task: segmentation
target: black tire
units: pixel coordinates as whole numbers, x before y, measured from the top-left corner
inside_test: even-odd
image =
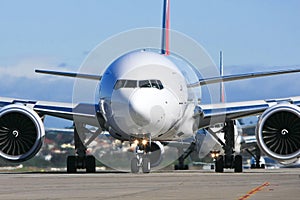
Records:
[[[179,166],[178,165],[174,165],[174,170],[179,170]]]
[[[91,155],[88,155],[86,158],[86,172],[89,173],[95,173],[96,171],[96,164],[95,157]]]
[[[76,173],[77,171],[77,163],[76,156],[68,156],[67,159],[67,173]]]
[[[184,165],[184,170],[189,170],[189,166],[188,165]]]
[[[137,158],[132,158],[131,163],[131,172],[134,173],[138,173],[139,172],[139,168],[138,163],[139,162]]]
[[[150,163],[150,159],[148,158],[143,158],[142,169],[143,173],[150,173],[151,166]]]
[[[234,172],[239,173],[241,173],[243,170],[242,160],[242,156],[240,155],[236,155],[234,161]]]
[[[261,164],[261,167],[259,168],[265,169],[265,164]]]
[[[215,164],[215,172],[221,173],[224,172],[224,160],[222,154],[220,157],[219,155],[216,159]]]

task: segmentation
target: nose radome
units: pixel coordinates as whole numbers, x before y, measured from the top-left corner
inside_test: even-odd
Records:
[[[147,89],[149,90],[144,89],[146,90],[141,90],[137,91],[132,95],[131,96],[129,102],[130,115],[133,121],[138,125],[143,127],[148,126],[148,125],[153,126],[161,120],[162,120],[162,116],[164,116],[164,110],[159,99],[159,97],[156,93],[155,89]]]
[[[133,121],[139,126],[145,126],[149,124],[151,120],[148,111],[147,106],[143,100],[144,99],[135,97],[133,100],[131,97],[129,104],[129,109],[130,115]]]

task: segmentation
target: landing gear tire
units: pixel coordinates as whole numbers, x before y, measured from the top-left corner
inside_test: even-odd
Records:
[[[174,168],[174,170],[189,170],[189,166],[187,165],[181,165],[183,166],[179,165],[175,165]]]
[[[242,156],[240,155],[236,155],[234,161],[234,172],[239,173],[241,173],[243,171],[242,162]]]
[[[151,166],[150,163],[150,159],[148,158],[143,158],[142,169],[143,173],[150,173]]]
[[[259,165],[253,164],[251,164],[251,169],[265,169],[265,167],[266,169],[265,164],[260,164],[262,165],[257,164]]]
[[[100,127],[93,136],[89,138],[88,142],[86,143],[82,142],[86,140],[86,133],[92,133],[88,131],[86,131],[87,129],[84,124],[77,124],[76,127],[74,122],[74,136],[75,150],[76,154],[71,156],[68,156],[67,161],[67,173],[76,173],[78,168],[79,169],[85,169],[87,173],[94,173],[96,170],[96,164],[95,157],[91,155],[86,155],[87,150],[86,146],[92,142],[102,131]]]
[[[174,170],[179,170],[179,166],[178,165],[174,165]]]
[[[131,163],[131,172],[134,173],[138,173],[139,171],[139,160],[136,158],[132,158]]]
[[[86,158],[86,172],[89,173],[95,173],[96,171],[96,164],[95,157],[90,155],[89,154]]]
[[[87,173],[95,173],[96,169],[96,166],[95,157],[91,155],[90,155],[83,158],[81,158],[77,156],[68,156],[67,161],[67,173],[76,173],[77,171],[77,169],[83,169],[85,168]]]
[[[68,156],[67,159],[67,173],[76,173],[77,169],[77,163],[76,156]]]
[[[220,156],[216,158],[215,165],[215,172],[219,172],[220,173],[224,172],[224,160],[222,155],[220,155]]]
[[[235,122],[232,120],[227,120],[224,124],[223,130],[224,134],[224,143],[216,134],[216,132],[214,132],[209,128],[210,133],[212,133],[222,146],[222,147],[224,151],[224,156],[220,156],[216,158],[215,163],[215,172],[223,172],[225,167],[226,168],[234,169],[235,172],[242,172],[243,168],[242,163],[242,156],[238,155],[234,156],[235,150],[234,152],[235,142],[235,127],[234,129]]]

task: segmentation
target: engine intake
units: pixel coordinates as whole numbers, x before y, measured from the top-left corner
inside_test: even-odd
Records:
[[[13,162],[22,162],[27,160],[33,157],[40,149],[42,145],[45,134],[44,126],[42,121],[38,114],[31,109],[23,105],[19,104],[12,104],[1,108],[0,113],[0,157],[5,160]]]
[[[292,104],[286,103],[282,103],[269,108],[261,115],[256,128],[256,135],[258,144],[261,149],[269,156],[277,160],[281,161],[285,161],[296,160],[296,158],[300,156],[300,110],[298,106]]]

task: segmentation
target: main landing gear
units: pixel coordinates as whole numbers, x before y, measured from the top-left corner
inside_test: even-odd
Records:
[[[67,161],[67,172],[70,173],[76,173],[78,168],[79,169],[86,169],[87,174],[88,173],[94,173],[96,170],[96,164],[95,157],[91,155],[86,155],[86,150],[87,152],[86,146],[87,146],[103,131],[99,129],[99,130],[96,131],[88,141],[87,143],[83,144],[82,140],[83,141],[85,140],[86,136],[84,132],[88,131],[83,125],[79,127],[80,129],[78,133],[77,129],[78,128],[74,126],[74,138],[76,155],[68,156]]]
[[[235,143],[234,138],[234,121],[230,120],[225,122],[223,130],[224,132],[224,138],[225,142],[223,142],[218,138],[215,133],[213,133],[211,129],[208,130],[213,136],[217,137],[218,140],[221,144],[223,149],[224,149],[224,155],[218,155],[218,153],[219,152],[212,152],[212,155],[217,155],[214,159],[215,159],[215,172],[224,172],[224,168],[228,168],[232,169],[233,168],[235,172],[239,173],[243,171],[242,160],[242,156],[240,155],[234,155],[234,147]]]
[[[248,149],[245,150],[255,159],[255,163],[251,163],[251,169],[265,169],[265,164],[261,163],[263,164],[259,163],[261,162],[261,152],[258,146],[257,145],[253,151],[251,151]],[[254,150],[254,154],[253,152]]]
[[[134,153],[135,155],[131,160],[131,172],[134,173],[138,173],[141,167],[143,173],[150,173],[151,168],[151,164],[149,156],[149,151],[151,143],[148,142],[147,139],[135,139],[133,143],[135,147]]]
[[[195,150],[195,146],[196,146],[195,142],[192,142],[190,146],[184,151],[183,148],[178,148],[178,165],[177,163],[174,167],[175,170],[188,170],[189,168],[190,167],[186,164],[184,164],[185,159]]]

